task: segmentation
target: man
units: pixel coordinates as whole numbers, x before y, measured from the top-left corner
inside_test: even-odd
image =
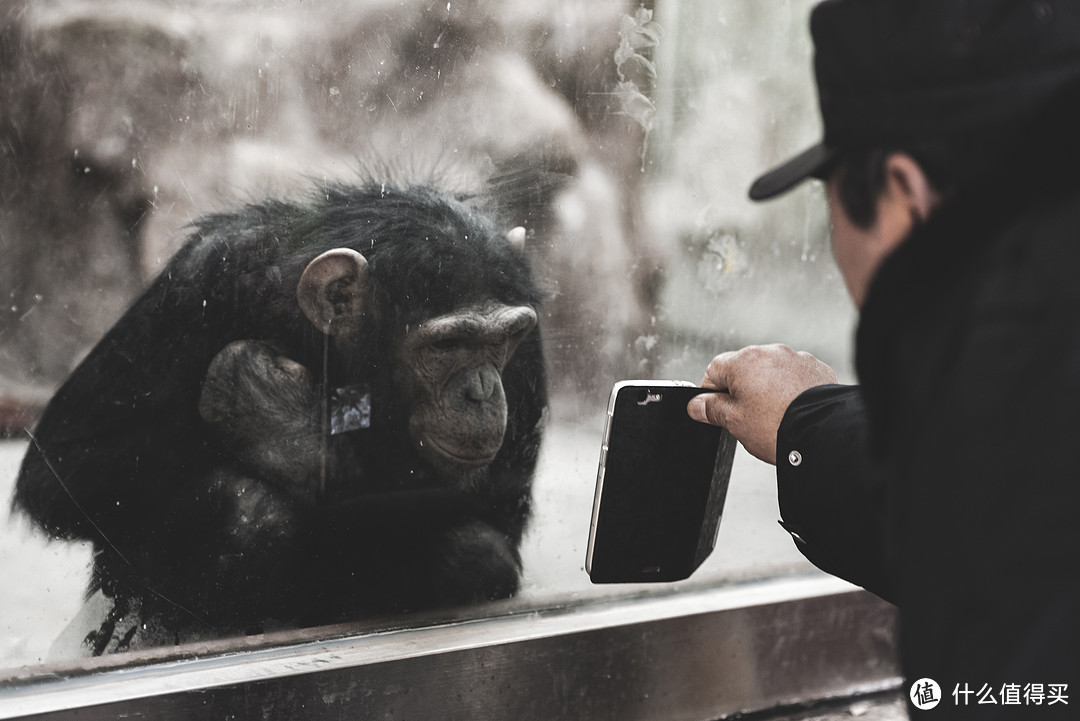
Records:
[[[688,407],[691,417],[725,426],[756,456],[777,464],[781,513],[800,550],[819,567],[859,584],[899,605],[902,664],[909,684],[930,677],[942,688],[937,717],[1080,718],[1080,533],[1080,122],[1080,0],[828,0],[814,10],[811,21],[824,140],[756,182],[751,198],[771,198],[810,176],[826,179],[835,258],[860,314],[855,360],[862,388],[839,387],[827,365],[783,346],[756,347],[718,356],[706,371],[704,385],[728,392],[698,398]]]

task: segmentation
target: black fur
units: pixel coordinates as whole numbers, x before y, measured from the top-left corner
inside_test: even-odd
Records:
[[[410,326],[460,306],[487,299],[535,307],[541,299],[524,257],[505,241],[502,230],[461,202],[426,187],[369,186],[324,188],[308,205],[269,202],[198,221],[191,239],[57,392],[39,422],[18,478],[13,503],[55,539],[91,539],[96,548],[94,584],[118,601],[133,598],[179,627],[195,618],[221,632],[260,630],[270,622],[321,623],[361,614],[466,602],[509,595],[517,589],[520,562],[517,549],[529,512],[530,488],[546,405],[546,380],[538,328],[531,331],[503,371],[509,414],[503,447],[476,489],[457,490],[417,456],[408,443],[408,410],[392,379],[395,343]],[[317,382],[325,370],[330,388],[363,383],[373,394],[372,427],[329,437],[326,492],[318,502],[237,468],[235,455],[198,413],[199,397],[209,364],[231,341],[263,340],[306,367]],[[373,308],[365,317],[362,342],[345,356],[302,315],[294,295],[301,272],[312,258],[333,247],[350,247],[367,257],[373,286]]]

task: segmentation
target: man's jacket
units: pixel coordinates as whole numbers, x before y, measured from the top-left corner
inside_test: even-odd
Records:
[[[1080,225],[1080,94],[1074,94],[1025,133],[1000,174],[945,203],[886,260],[874,279],[860,318],[855,357],[861,388],[834,386],[811,389],[791,405],[778,434],[777,459],[782,522],[805,555],[821,568],[863,586],[900,606],[902,659],[908,682],[929,676],[939,683],[954,714],[967,708],[979,718],[1080,718]],[[1011,707],[1011,685],[1068,684],[1068,705]],[[976,705],[975,691],[992,689],[998,702]]]

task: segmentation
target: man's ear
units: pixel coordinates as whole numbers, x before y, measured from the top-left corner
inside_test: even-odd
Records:
[[[887,156],[885,160],[885,175],[886,193],[891,195],[905,206],[910,217],[920,222],[925,222],[940,202],[940,195],[930,182],[922,168],[914,158],[904,153],[897,152]]]
[[[336,335],[355,329],[364,313],[368,297],[369,275],[367,262],[363,255],[354,250],[346,248],[337,248],[325,252],[311,261],[302,273],[297,289],[297,300],[302,311],[315,327],[326,335]]]

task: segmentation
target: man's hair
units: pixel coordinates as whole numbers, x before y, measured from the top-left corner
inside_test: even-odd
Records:
[[[961,138],[922,139],[907,142],[844,150],[838,159],[832,177],[836,178],[840,203],[851,220],[858,228],[867,229],[876,221],[877,200],[885,189],[885,163],[888,156],[894,153],[903,153],[913,158],[920,167],[935,190],[946,198],[962,192],[984,179],[994,169],[1003,140],[1003,132],[986,131]]]
[[[877,201],[885,189],[885,172],[886,160],[891,154],[899,152],[911,156],[923,170],[934,189],[943,194],[954,190],[955,180],[951,156],[945,148],[935,147],[919,147],[920,143],[903,147],[887,146],[853,149],[842,153],[833,172],[836,179],[839,199],[844,210],[854,224],[861,229],[867,229],[876,222]]]

